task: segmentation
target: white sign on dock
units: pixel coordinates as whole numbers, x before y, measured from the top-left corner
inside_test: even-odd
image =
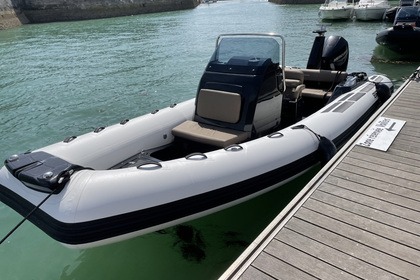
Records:
[[[392,143],[406,122],[407,121],[393,119],[384,117],[379,117],[376,121],[357,142],[357,146],[358,145],[378,150],[387,151],[389,147]]]

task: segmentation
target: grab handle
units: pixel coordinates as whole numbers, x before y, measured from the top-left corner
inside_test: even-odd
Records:
[[[198,152],[194,152],[196,153],[192,153],[186,156],[185,158],[189,160],[202,160],[207,159],[207,156],[205,154]]]

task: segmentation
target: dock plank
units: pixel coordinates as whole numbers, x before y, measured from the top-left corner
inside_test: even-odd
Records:
[[[409,209],[403,205],[399,205],[374,196],[367,195],[362,191],[356,190],[350,186],[354,186],[358,187],[356,183],[350,183],[343,181],[342,183],[338,182],[334,185],[326,183],[323,183],[319,188],[320,191],[324,191],[332,195],[346,199],[352,201],[361,203],[366,206],[370,207],[378,211],[382,211],[398,217],[402,217],[415,223],[419,223],[420,218],[418,211],[416,211]],[[347,188],[343,187],[344,184],[351,187]]]
[[[383,211],[377,209],[369,206],[368,204],[373,204],[371,202],[366,203],[366,200],[373,200],[368,197],[366,199],[358,200],[349,200],[343,197],[319,190],[312,195],[311,199],[314,199],[326,204],[342,209],[356,215],[359,215],[365,218],[376,222],[385,224],[392,227],[396,228],[420,237],[420,224],[405,218],[400,215],[396,215]],[[339,189],[338,187],[330,186],[330,190],[332,188]]]
[[[346,174],[343,176],[348,176],[351,180],[355,180],[358,178],[366,178],[366,180],[375,180],[384,184],[389,183],[394,185],[403,187],[408,188],[414,190],[419,190],[420,186],[420,182],[412,180],[406,180],[400,176],[394,176],[398,174],[392,170],[388,173],[378,172],[383,168],[378,168],[378,170],[374,170],[358,167],[360,166],[344,163],[342,163],[333,173],[334,175],[340,172]],[[381,189],[382,185],[374,185]]]
[[[388,277],[392,278],[394,274],[395,277],[410,278],[411,272],[416,271],[420,272],[419,267],[399,259],[395,257],[360,243],[345,236],[333,232],[307,221],[295,218],[292,218],[286,227],[298,233],[307,235],[310,238],[331,247],[346,253],[347,254],[364,262],[368,267],[373,266],[381,270],[384,277]],[[377,276],[372,279],[382,279]]]
[[[242,280],[253,280],[257,279],[264,280],[272,280],[277,279],[268,275],[262,271],[255,268],[255,267],[252,266],[247,269],[247,271],[241,277]],[[271,264],[271,266],[268,266],[268,269],[273,266],[272,262],[270,262],[270,258],[267,258],[268,261],[267,264]]]
[[[398,279],[398,277],[377,267],[335,248],[322,243],[323,236],[319,241],[310,237],[303,235],[298,232],[285,228],[282,233],[276,236],[276,239],[308,254],[315,258],[331,265],[341,270],[341,273],[347,273],[357,278],[374,279]]]
[[[401,112],[389,111],[389,112],[386,116],[386,117],[403,120],[413,122],[418,121],[418,119],[417,115],[414,114],[416,113],[407,114],[409,113]]]
[[[408,99],[403,100],[405,101],[401,100],[396,102],[393,107],[389,108],[386,113],[386,116],[395,115],[402,116],[400,117],[404,119],[406,118],[413,119],[417,119],[416,109],[419,104],[418,102],[414,102]]]
[[[410,170],[399,169],[394,167],[389,167],[382,164],[384,160],[378,161],[376,165],[356,158],[353,158],[349,156],[344,159],[342,164],[346,167],[355,166],[350,170],[357,169],[360,173],[360,169],[371,171],[376,171],[381,174],[387,175],[388,174],[399,179],[408,180],[417,183],[420,187],[420,174],[413,173],[419,170],[417,170],[408,166],[405,167]],[[398,166],[398,164],[395,165]]]
[[[383,159],[388,160],[392,162],[405,164],[414,166],[418,168],[420,168],[420,154],[414,154],[413,156],[407,157],[407,153],[394,149],[390,150],[385,153],[382,151],[377,150],[373,149],[367,149],[363,147],[359,146],[356,146],[350,154],[349,152],[349,156],[352,156],[352,153],[362,154],[360,156],[367,155],[374,157],[378,159]],[[393,164],[391,167],[394,166]],[[420,133],[419,136],[420,138]]]
[[[270,275],[269,277],[275,277],[272,279],[282,279],[286,275],[291,278],[305,280],[313,280],[318,279],[313,276],[279,259],[274,257],[266,252],[262,252],[254,262],[251,271],[251,275],[255,278],[249,278],[253,280],[262,278],[256,277],[254,270],[259,269]],[[244,275],[250,275],[250,272],[247,271]]]
[[[412,248],[383,237],[379,235],[349,224],[347,222],[331,217],[322,214],[322,213],[303,207],[295,214],[296,217],[315,224],[337,234],[344,236],[358,243],[374,248],[378,251],[383,252],[412,264],[415,266],[419,267],[418,273],[420,273],[420,260],[418,257],[420,253],[418,250]],[[356,217],[353,221],[358,219]],[[370,256],[374,258],[374,255]]]
[[[372,165],[376,166],[385,167],[388,169],[383,171],[386,173],[392,170],[399,170],[404,172],[408,172],[413,174],[420,175],[420,162],[416,161],[411,162],[411,164],[406,162],[408,161],[404,158],[399,158],[395,156],[381,157],[376,155],[370,154],[367,152],[358,152],[354,151],[348,154],[348,159],[352,159],[356,161],[362,162],[372,166]],[[365,150],[369,150],[366,147]]]
[[[336,170],[330,177],[325,180],[325,183],[333,184],[340,187],[343,191],[348,190],[358,193],[365,196],[369,196],[377,199],[377,202],[387,202],[393,205],[399,205],[409,210],[407,212],[411,211],[419,216],[420,207],[418,199],[418,192],[407,186],[399,185],[376,178],[363,177],[362,175],[342,170]],[[322,189],[323,185],[319,187]]]
[[[275,239],[265,248],[264,252],[265,252],[275,257],[286,261],[298,269],[307,273],[318,279],[332,280],[341,279],[357,279],[355,276],[310,255],[305,252],[298,249]]]
[[[417,156],[419,152],[419,147],[418,147],[414,145],[409,141],[400,140],[395,142],[392,145],[392,149],[396,149],[404,152],[408,154],[412,154],[415,156]]]
[[[404,132],[400,134],[399,140],[409,141],[414,144],[420,144],[420,138],[419,140],[420,133],[406,134],[405,131]]]
[[[369,233],[374,234],[379,237],[385,238],[416,250],[417,255],[420,251],[420,244],[418,241],[419,236],[388,225],[365,217],[366,213],[359,215],[342,208],[341,208],[318,201],[311,198],[304,205],[305,208],[337,220]],[[420,265],[420,257],[417,264]]]

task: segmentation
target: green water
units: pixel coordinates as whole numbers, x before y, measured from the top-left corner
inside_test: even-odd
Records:
[[[193,97],[203,70],[213,50],[216,38],[220,33],[249,32],[277,32],[286,37],[286,65],[305,67],[318,21],[318,5],[275,5],[265,1],[233,0],[201,5],[192,10],[100,20],[32,25],[0,32],[0,160],[10,155],[59,141],[67,136],[85,133],[96,127],[110,125],[126,118],[131,118]],[[60,245],[27,221],[0,247],[0,280],[17,279],[216,279],[317,171],[315,170],[279,189],[240,205],[183,225],[116,244],[87,250],[70,250]],[[398,85],[418,67],[416,63],[389,61],[391,55],[376,45],[375,34],[390,24],[379,22],[369,23],[347,21],[329,25],[327,34],[341,35],[349,41],[350,49],[349,71],[386,74]],[[22,218],[0,202],[0,239]]]

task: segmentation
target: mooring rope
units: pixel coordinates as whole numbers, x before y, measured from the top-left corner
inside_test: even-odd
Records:
[[[0,241],[0,245],[17,230],[30,216],[50,198],[53,193],[54,195],[55,190],[52,190],[45,198],[28,213],[13,229]]]

